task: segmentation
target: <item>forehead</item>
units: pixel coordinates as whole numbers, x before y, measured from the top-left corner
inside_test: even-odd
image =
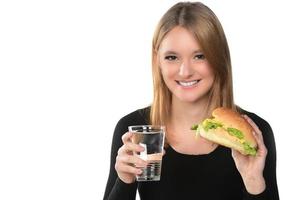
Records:
[[[185,28],[178,26],[174,27],[169,33],[168,32],[162,41],[160,47],[159,51],[162,52],[170,51],[183,52],[193,52],[201,50],[201,47],[199,43],[191,32]]]

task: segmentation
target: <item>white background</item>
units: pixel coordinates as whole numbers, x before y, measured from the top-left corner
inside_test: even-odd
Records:
[[[114,126],[122,116],[139,108],[149,105],[152,99],[152,88],[150,56],[152,36],[157,22],[165,11],[177,1],[91,1],[85,0],[17,1],[12,0],[0,2],[0,200],[21,199],[42,200],[84,200],[98,200],[103,198],[109,168],[110,148]],[[246,109],[256,113],[267,120],[273,128],[277,145],[278,165],[277,169],[279,192],[282,199],[293,199],[298,196],[300,173],[298,148],[300,131],[296,128],[299,124],[299,97],[297,87],[299,83],[299,60],[300,32],[298,20],[300,16],[299,7],[295,1],[250,1],[244,2],[229,0],[231,1],[203,1],[217,14],[225,30],[231,51],[234,77],[234,88],[236,103]]]

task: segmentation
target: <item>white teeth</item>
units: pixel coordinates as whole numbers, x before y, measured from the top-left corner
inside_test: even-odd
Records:
[[[196,80],[194,81],[186,82],[178,81],[179,84],[186,87],[189,86],[191,86],[199,82],[200,81]]]

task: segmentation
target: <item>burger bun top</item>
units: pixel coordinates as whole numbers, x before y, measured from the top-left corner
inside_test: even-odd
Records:
[[[254,130],[251,125],[247,122],[245,118],[240,115],[239,113],[228,108],[222,107],[218,107],[220,108],[216,108],[212,113],[212,115],[215,119],[217,121],[221,122],[226,128],[231,127],[231,128],[235,128],[243,132],[244,138],[244,140],[248,142],[251,146],[256,147],[257,147],[257,144],[253,134]]]

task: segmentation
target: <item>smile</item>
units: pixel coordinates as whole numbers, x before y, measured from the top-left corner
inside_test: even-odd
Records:
[[[195,85],[199,82],[201,81],[199,80],[195,80],[193,81],[175,81],[180,85],[185,87],[189,87]]]

